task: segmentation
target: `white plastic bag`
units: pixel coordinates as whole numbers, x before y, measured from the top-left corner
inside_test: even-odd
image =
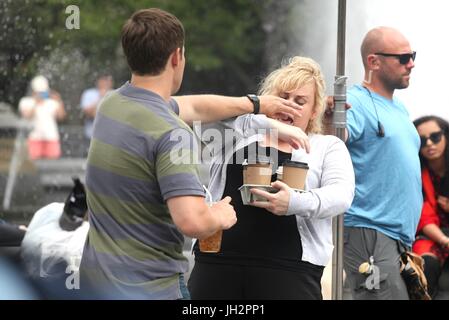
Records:
[[[21,256],[28,274],[34,278],[51,276],[55,269],[56,265],[62,264],[66,264],[68,269],[72,272],[78,270],[89,226],[88,222],[84,222],[80,227],[73,231],[63,231],[59,225],[59,219],[63,211],[64,203],[52,203],[42,208],[35,213],[29,225],[21,246]]]

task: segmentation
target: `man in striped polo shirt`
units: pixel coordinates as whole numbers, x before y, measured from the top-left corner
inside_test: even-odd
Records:
[[[96,116],[88,159],[86,183],[90,228],[83,254],[80,270],[81,290],[84,298],[131,299],[180,299],[189,297],[182,275],[188,270],[188,261],[182,253],[184,239],[182,234],[196,238],[205,238],[220,229],[229,229],[236,221],[236,215],[228,197],[210,207],[205,202],[203,188],[198,176],[198,169],[194,162],[193,134],[188,125],[195,120],[211,122],[251,112],[254,105],[245,97],[229,97],[206,95],[171,97],[180,88],[185,64],[184,49],[184,30],[182,24],[175,16],[158,9],[148,9],[135,12],[122,28],[122,46],[132,73],[131,80],[104,98]],[[296,105],[286,100],[270,96],[260,97],[260,111],[267,114],[284,113],[297,115]],[[176,148],[182,151],[175,164],[171,151]],[[188,137],[181,143],[172,137]]]

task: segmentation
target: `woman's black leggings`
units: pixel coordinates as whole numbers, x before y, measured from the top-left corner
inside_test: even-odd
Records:
[[[324,268],[317,267],[317,270],[293,271],[263,267],[222,264],[205,263],[196,261],[188,282],[188,287],[192,299],[199,299],[203,300],[212,299],[223,299],[236,300],[251,299],[274,300],[278,299],[287,300],[322,300],[321,287],[321,277]]]

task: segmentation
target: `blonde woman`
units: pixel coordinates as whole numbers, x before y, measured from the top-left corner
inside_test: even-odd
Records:
[[[261,85],[260,94],[276,95],[301,105],[301,117],[269,119],[262,115],[250,115],[239,117],[232,121],[222,122],[213,128],[223,130],[231,128],[235,130],[237,137],[234,141],[225,141],[223,151],[212,159],[210,189],[215,200],[229,195],[238,217],[237,225],[223,233],[221,251],[215,254],[199,252],[198,246],[194,246],[195,264],[190,277],[189,288],[193,299],[322,299],[320,282],[324,267],[328,262],[333,251],[331,223],[332,217],[342,213],[351,205],[354,193],[354,174],[349,154],[343,142],[335,137],[321,134],[321,118],[324,108],[325,83],[319,66],[313,59],[296,56],[270,74]],[[255,189],[251,192],[267,198],[267,202],[253,202],[251,206],[244,206],[238,189],[243,183],[241,158],[239,154],[243,153],[245,158],[261,155],[270,157],[275,171],[286,159],[308,163],[309,169],[305,186],[305,193],[298,193],[277,179],[276,173],[272,177],[272,186],[280,191],[274,194]],[[303,148],[295,150],[279,134],[279,139],[275,140],[257,130],[261,128],[276,128],[278,123],[302,129],[309,137],[310,153]],[[213,149],[217,150],[217,141],[209,142]],[[256,150],[255,156],[251,150]]]

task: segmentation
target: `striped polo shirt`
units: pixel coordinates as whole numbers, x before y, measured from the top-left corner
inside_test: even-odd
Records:
[[[168,103],[155,93],[127,83],[103,99],[96,116],[87,164],[86,183],[90,228],[83,254],[80,270],[80,283],[90,290],[95,289],[103,298],[156,299],[177,299],[182,297],[179,285],[179,274],[188,271],[188,261],[182,254],[184,237],[177,229],[171,217],[166,203],[167,199],[177,196],[205,196],[200,182],[198,169],[194,162],[195,153],[193,131],[178,117],[179,107],[173,99]]]

